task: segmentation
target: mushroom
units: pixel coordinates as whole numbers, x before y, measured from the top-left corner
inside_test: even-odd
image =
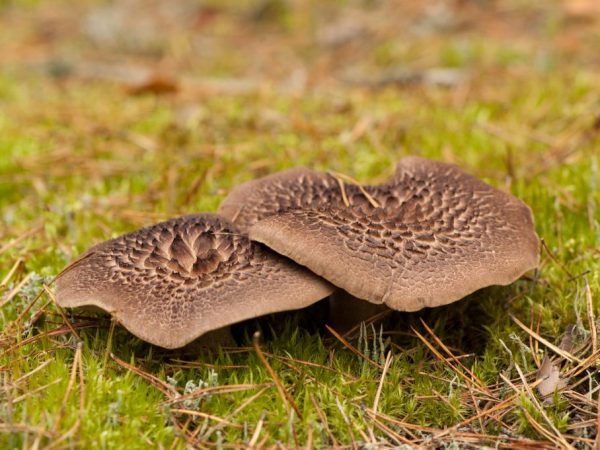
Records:
[[[356,297],[377,304],[385,304],[396,310],[409,311],[447,304],[489,285],[507,285],[538,265],[538,240],[535,233],[530,209],[515,197],[494,188],[454,166],[415,157],[408,157],[399,162],[394,178],[386,184],[359,189],[355,186],[340,184],[337,189],[330,175],[316,174],[305,169],[286,172],[247,184],[235,190],[222,209],[235,222],[240,220],[249,230],[250,239],[263,243],[300,264]],[[244,195],[249,201],[243,206]]]
[[[275,312],[305,307],[329,295],[334,289],[330,284],[290,260],[275,253],[261,244],[251,242],[238,228],[227,220],[213,214],[198,214],[176,218],[103,242],[88,250],[62,272],[57,279],[56,300],[61,307],[94,306],[110,313],[128,330],[145,341],[166,348],[181,347],[203,334],[249,318]]]
[[[351,184],[346,186],[340,178],[328,173],[317,172],[303,167],[297,167],[241,184],[231,191],[219,207],[219,214],[229,219],[246,232],[256,223],[264,218],[294,209],[314,209],[325,205],[343,207],[348,203],[356,206],[369,201],[369,191],[373,191],[372,187],[361,187]],[[356,298],[341,290],[337,290],[329,297],[330,325],[341,331],[349,329],[358,323],[386,309],[385,305],[376,305]]]
[[[218,213],[232,221],[242,230],[247,232],[252,225],[264,218],[287,210],[313,207],[335,201],[339,198],[339,185],[335,178],[328,174],[317,172],[303,167],[299,167],[280,172],[241,184],[234,189],[219,206]]]

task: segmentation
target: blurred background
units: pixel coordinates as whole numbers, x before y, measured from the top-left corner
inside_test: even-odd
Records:
[[[132,95],[147,92],[177,95],[190,101],[192,96],[226,93],[248,93],[269,89],[301,95],[309,91],[336,89],[351,86],[378,88],[391,85],[440,85],[457,88],[465,96],[471,83],[497,84],[503,75],[517,76],[525,71],[552,72],[559,65],[572,65],[593,72],[600,61],[599,2],[592,0],[536,1],[524,0],[443,0],[425,2],[410,0],[349,0],[341,1],[287,0],[248,0],[244,1],[188,0],[165,2],[152,0],[86,1],[3,1],[1,38],[3,67],[36,72],[59,81],[103,80],[122,84]]]
[[[4,223],[37,218],[33,209],[16,206],[21,199],[60,214],[79,212],[93,215],[110,235],[113,220],[123,218],[127,227],[194,210],[213,210],[233,185],[295,164],[345,172],[362,181],[376,182],[387,178],[396,160],[409,153],[454,162],[515,193],[514,181],[525,182],[567,162],[576,162],[591,151],[599,129],[600,2],[593,0],[534,1],[526,0],[347,0],[343,1],[277,0],[218,1],[214,0],[24,1],[0,1],[0,194],[5,197]]]
[[[481,404],[470,391],[455,388],[448,372],[410,330],[421,329],[426,322],[498,395],[489,424],[501,436],[526,436],[520,448],[557,448],[556,441],[521,413],[524,397],[518,393],[511,404],[500,399],[510,391],[502,379],[519,362],[533,380],[543,349],[512,322],[510,313],[557,345],[574,323],[586,330],[588,297],[598,307],[600,246],[600,0],[243,0],[114,0],[0,0],[0,347],[7,348],[0,363],[7,399],[12,395],[14,407],[2,408],[0,429],[14,432],[3,448],[37,446],[47,434],[66,447],[80,441],[83,449],[104,441],[103,448],[184,447],[178,436],[192,432],[182,418],[163,408],[168,397],[107,358],[111,347],[123,361],[132,361],[184,392],[198,380],[211,380],[217,367],[220,385],[272,382],[256,358],[234,351],[187,365],[144,344],[118,327],[111,342],[108,322],[78,322],[84,339],[86,405],[64,409],[77,352],[71,332],[49,298],[36,302],[38,292],[77,255],[99,241],[178,215],[215,210],[223,197],[237,184],[296,165],[341,172],[367,183],[385,181],[400,158],[413,154],[454,163],[496,187],[514,194],[532,207],[538,233],[547,243],[538,277],[503,288],[493,288],[444,308],[403,315],[389,331],[398,350],[381,398],[380,411],[410,422],[443,428],[466,420],[477,431]],[[364,412],[365,399],[374,398],[380,373],[328,338],[296,325],[316,321],[300,314],[280,323],[288,330],[265,343],[273,358],[286,354],[285,364],[310,359],[310,383],[304,375],[309,365],[277,367],[308,410],[297,436],[274,388],[254,402],[254,391],[203,399],[205,410],[224,419],[249,398],[249,407],[224,431],[225,441],[248,445],[248,424],[263,423],[265,409],[279,408],[266,418],[264,432],[269,443],[310,441],[317,408],[339,398],[352,409],[353,427],[373,427]],[[597,409],[595,375],[570,381],[581,390],[545,409],[570,442],[583,448],[596,440]],[[315,446],[355,441],[339,403],[323,413],[332,428],[332,438],[315,431]],[[430,429],[414,445],[432,445],[426,435],[441,436],[455,449],[454,437]],[[478,442],[515,448],[515,439],[495,438]],[[220,446],[222,436],[214,432],[209,443]],[[513,382],[523,385],[513,370]]]

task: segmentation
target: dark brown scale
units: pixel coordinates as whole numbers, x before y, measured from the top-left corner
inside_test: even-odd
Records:
[[[197,275],[214,272],[218,268],[221,261],[220,255],[215,249],[211,249],[196,260],[193,266],[192,274]]]

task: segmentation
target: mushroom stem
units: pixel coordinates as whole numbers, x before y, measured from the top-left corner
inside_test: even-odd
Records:
[[[347,332],[361,323],[389,309],[385,304],[375,304],[358,298],[340,289],[334,292],[329,299],[329,324],[337,331],[343,333]]]
[[[236,343],[231,331],[231,326],[226,326],[215,330],[207,332],[184,347],[185,350],[189,350],[193,352],[202,348],[207,348],[214,351],[220,347],[228,347],[236,346]]]

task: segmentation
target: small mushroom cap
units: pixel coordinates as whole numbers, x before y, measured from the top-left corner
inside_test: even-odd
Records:
[[[227,220],[211,214],[199,214],[172,219],[102,243],[90,249],[62,273],[57,280],[56,295],[57,303],[64,307],[95,306],[114,315],[123,326],[141,339],[165,348],[175,348],[183,346],[205,333],[243,320],[270,313],[305,307],[329,295],[334,289],[330,284],[293,262],[250,240]]]
[[[517,198],[493,188],[482,181],[465,173],[455,166],[410,156],[400,162],[393,180],[388,184],[368,188],[381,207],[365,202],[344,207],[338,202],[312,209],[293,209],[267,217],[251,227],[250,238],[267,245],[277,252],[290,258],[355,296],[376,303],[384,303],[396,310],[409,311],[450,303],[488,285],[507,285],[538,264],[538,240],[535,233],[530,209]]]

